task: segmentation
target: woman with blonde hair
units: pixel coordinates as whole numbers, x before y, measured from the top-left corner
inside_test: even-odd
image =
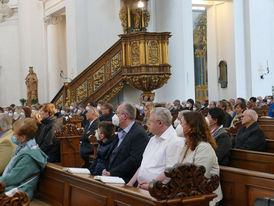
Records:
[[[181,121],[181,125],[183,128],[185,140],[185,144],[183,148],[179,162],[184,163],[188,163],[203,166],[206,168],[205,177],[209,178],[213,175],[219,175],[220,169],[219,170],[218,160],[214,149],[216,149],[216,143],[214,139],[211,135],[208,126],[204,117],[198,112],[188,112],[183,114]],[[210,206],[214,205],[222,199],[222,193],[220,185],[215,192],[218,196],[210,202]]]

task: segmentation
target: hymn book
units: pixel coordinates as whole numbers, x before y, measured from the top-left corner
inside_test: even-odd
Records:
[[[90,171],[88,169],[84,168],[63,168],[63,170],[73,174],[90,174]]]
[[[124,185],[125,183],[123,179],[119,177],[113,176],[94,176],[94,180],[98,180],[105,183],[112,184],[122,184]]]

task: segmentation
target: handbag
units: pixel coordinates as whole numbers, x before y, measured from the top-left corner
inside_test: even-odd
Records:
[[[254,204],[254,206],[274,206],[274,197],[258,197],[260,198],[256,198]]]

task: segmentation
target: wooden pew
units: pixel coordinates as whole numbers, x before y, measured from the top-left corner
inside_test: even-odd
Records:
[[[28,206],[30,203],[30,199],[28,195],[24,192],[23,191],[19,191],[16,193],[15,193],[13,197],[6,196],[5,191],[5,184],[2,182],[0,182],[0,205],[3,206],[15,205],[22,206]]]
[[[229,167],[221,166],[220,168],[221,170],[220,175],[221,183],[223,194],[223,198],[222,205],[229,206],[253,206],[254,202],[257,197],[270,197],[274,196],[274,175],[260,172],[251,171],[243,169]]]
[[[274,139],[274,125],[260,125],[260,126],[264,132],[265,135],[267,139]]]
[[[270,153],[274,153],[274,139],[266,139],[267,145],[267,152]]]
[[[240,168],[250,170],[257,171],[274,174],[274,153],[259,152],[253,151],[236,149],[232,149],[231,152],[231,167]]]
[[[80,156],[80,139],[82,135],[84,132],[84,130],[80,129],[74,124],[69,123],[65,123],[61,128],[61,129],[55,132],[56,137],[59,138],[60,142],[60,155],[61,165],[65,167],[81,167],[84,163]]]
[[[87,206],[85,205],[99,206],[103,205],[110,206],[129,206],[127,205],[138,206],[152,205],[159,206],[165,205],[200,206],[208,205],[209,201],[217,196],[213,193],[203,194],[199,196],[179,198],[179,197],[167,200],[157,200],[150,195],[148,191],[123,185],[115,185],[105,184],[94,180],[92,176],[81,174],[73,174],[63,171],[62,167],[57,165],[48,163],[48,164],[41,178],[38,190],[37,197],[42,201],[55,206],[68,205]],[[161,193],[156,189],[157,194]],[[216,183],[212,189],[216,187]]]

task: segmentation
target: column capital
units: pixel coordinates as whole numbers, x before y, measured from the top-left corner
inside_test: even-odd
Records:
[[[46,17],[45,16],[44,21],[46,25],[54,25],[58,24],[63,21],[64,17],[62,16],[57,16],[51,15]]]

